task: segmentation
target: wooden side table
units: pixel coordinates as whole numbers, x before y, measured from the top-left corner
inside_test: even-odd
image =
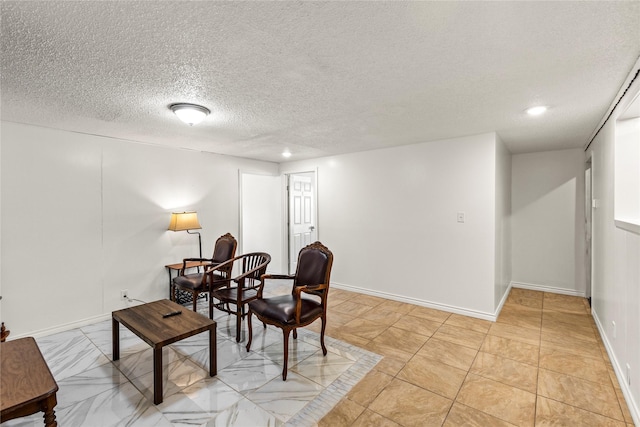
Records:
[[[183,262],[178,263],[165,265],[166,270],[167,269],[169,277],[169,299],[173,301],[174,300],[173,293],[173,283],[172,281],[173,277],[172,272],[176,271],[176,275],[178,275],[180,270],[182,270],[183,266]],[[186,262],[186,269],[205,267],[211,264],[209,262],[191,261]],[[179,303],[184,303],[189,301],[184,301],[180,300]]]
[[[56,394],[58,387],[33,337],[27,337],[0,344],[0,368],[1,376],[0,399],[0,422],[4,422],[12,419],[29,415],[42,411],[44,412],[44,424],[48,427],[56,427],[57,425],[54,409],[57,403]]]

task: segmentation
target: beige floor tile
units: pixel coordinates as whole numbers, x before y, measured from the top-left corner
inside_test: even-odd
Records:
[[[405,360],[392,357],[385,356],[375,367],[375,369],[392,376],[396,376],[404,366],[408,360],[410,360],[411,356]]]
[[[352,425],[363,412],[366,408],[348,399],[342,399],[329,413],[322,418],[318,424],[318,427],[324,427],[347,426]]]
[[[560,350],[569,353],[581,356],[588,357],[598,360],[603,360],[601,351],[598,345],[592,342],[577,339],[565,336],[564,340],[557,334],[552,337],[553,341],[549,341],[548,338],[550,337],[548,333],[543,332],[540,345],[542,348]]]
[[[510,325],[503,323],[493,323],[487,335],[492,335],[510,339],[529,344],[539,346],[540,342],[540,330],[525,328],[518,326]]]
[[[556,372],[570,375],[590,381],[595,382],[600,382],[606,384],[611,384],[606,366],[602,359],[596,359],[567,352],[557,349],[544,346],[540,350],[540,354],[539,367]]]
[[[389,383],[393,380],[393,376],[387,374],[381,371],[374,369],[367,374],[355,387],[351,389],[347,395],[347,398],[365,407],[367,407]]]
[[[399,320],[404,316],[402,313],[392,312],[382,309],[373,309],[361,316],[361,318],[383,324],[389,326],[393,324]]]
[[[532,312],[527,312],[520,310],[512,310],[508,307],[504,307],[500,313],[496,322],[507,324],[514,326],[539,330],[541,326],[541,313]]]
[[[586,314],[588,312],[584,304],[584,298],[557,294],[545,293],[543,301],[543,310],[549,310],[558,311],[566,313]]]
[[[486,320],[474,318],[453,313],[443,324],[453,326],[469,329],[486,334],[490,327],[493,322]]]
[[[401,380],[395,378],[380,394],[371,404],[368,409],[369,409],[404,426],[438,426],[442,424],[451,406],[452,401],[429,391]]]
[[[383,356],[386,358],[389,357],[405,363],[413,357],[414,353],[410,353],[392,345],[384,344],[378,341],[372,340],[365,346],[363,348]]]
[[[538,367],[529,365],[510,359],[500,357],[489,353],[479,352],[469,372],[488,378],[513,387],[516,387],[531,393],[536,393]]]
[[[426,336],[411,332],[399,328],[391,327],[383,332],[371,341],[379,344],[400,349],[405,352],[413,354],[419,350],[428,339]]]
[[[350,344],[363,348],[369,344],[371,340],[365,338],[350,334],[344,332],[341,327],[330,328],[328,327],[326,331],[326,335],[349,343]],[[319,330],[315,331],[319,333]]]
[[[386,304],[389,300],[382,298],[374,296],[363,294],[358,294],[350,300],[359,304],[367,305],[372,307],[376,307],[383,303]]]
[[[416,354],[434,359],[451,366],[461,369],[468,370],[470,367],[477,353],[477,350],[435,338],[431,338]]]
[[[365,410],[356,421],[352,426],[355,427],[402,427],[401,425],[370,410]],[[336,425],[336,427],[340,425]]]
[[[523,296],[515,296],[509,295],[505,303],[505,306],[513,305],[522,306],[528,308],[536,309],[541,310],[542,308],[542,298],[534,298]]]
[[[550,310],[543,310],[543,321],[547,320],[563,324],[571,325],[575,325],[583,327],[594,327],[594,322],[592,316],[588,314],[568,313]]]
[[[517,296],[529,298],[534,299],[542,300],[544,296],[544,292],[526,289],[513,287],[510,292],[509,296]]]
[[[445,364],[436,360],[417,355],[412,358],[398,374],[397,378],[401,379],[450,399],[454,400],[467,374],[467,370],[462,370]]]
[[[456,401],[518,426],[534,426],[535,407],[536,395],[517,388],[513,387],[482,377],[469,373],[460,391]]]
[[[478,350],[480,347],[486,335],[483,333],[444,324],[443,324],[433,336],[433,338],[439,339]]]
[[[618,401],[622,411],[624,420],[628,423],[633,424],[633,418],[630,412],[627,404],[621,389],[620,388],[616,379],[614,383],[614,390],[618,399]]]
[[[537,401],[536,410],[536,426],[544,427],[551,426],[570,426],[593,427],[626,427],[624,422],[616,420],[562,403],[539,396]]]
[[[442,427],[514,427],[514,425],[505,421],[501,420],[490,415],[467,406],[456,402],[453,405]]]
[[[384,310],[388,311],[399,312],[397,313],[407,314],[413,310],[416,306],[415,305],[397,301],[390,300],[386,300],[384,306]]]
[[[387,325],[376,322],[371,321],[363,318],[358,318],[347,323],[341,327],[342,332],[344,333],[353,335],[368,339],[369,340],[373,339],[385,331],[388,327]]]
[[[538,365],[539,346],[525,343],[510,339],[492,335],[487,335],[480,350],[484,352],[496,355],[534,366]]]
[[[353,316],[360,317],[372,309],[372,307],[354,302],[353,300],[349,300],[332,307],[330,311],[336,311],[345,314]]]
[[[548,332],[566,335],[587,341],[597,341],[597,336],[593,329],[589,326],[580,326],[560,323],[548,320],[543,320],[542,325],[542,332]]]
[[[327,324],[331,326],[340,326],[345,324],[357,318],[356,316],[328,309],[327,320]]]
[[[588,381],[575,377],[558,373],[544,369],[539,369],[538,382],[538,395],[568,404],[583,409],[603,415],[607,417],[622,421],[623,417],[615,392],[611,384],[607,385]]]
[[[451,313],[439,310],[426,307],[418,306],[414,306],[408,314],[418,317],[435,321],[439,322],[443,322],[447,320]]]
[[[443,323],[408,315],[404,315],[397,321],[393,325],[394,327],[413,332],[429,337],[433,335],[441,325]]]

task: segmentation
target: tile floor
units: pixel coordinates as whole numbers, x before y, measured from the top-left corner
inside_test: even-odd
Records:
[[[57,415],[60,426],[194,426],[388,426],[630,426],[634,425],[604,348],[583,298],[513,289],[496,323],[332,288],[330,295],[329,320],[327,331],[328,356],[323,359],[318,344],[319,321],[300,332],[298,342],[290,348],[290,372],[286,382],[281,382],[282,340],[279,330],[269,327],[265,332],[259,322],[254,322],[254,342],[251,353],[235,343],[232,317],[215,311],[218,328],[218,376],[211,378],[207,376],[206,333],[175,344],[165,350],[164,403],[152,405],[152,354],[148,346],[128,331],[121,329],[121,361],[111,362],[111,322],[107,321],[38,339],[39,345],[59,385]],[[41,415],[5,422],[3,426],[42,426]],[[288,292],[288,284],[271,287],[273,293]],[[198,311],[208,312],[203,303]]]
[[[585,300],[581,298],[513,288],[496,323],[431,309],[332,289],[329,317],[328,335],[384,356],[382,360],[319,423],[321,427],[350,426],[633,426],[633,422],[607,354]]]

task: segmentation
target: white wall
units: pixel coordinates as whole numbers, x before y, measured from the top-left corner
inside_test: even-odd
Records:
[[[492,133],[476,136],[431,142],[399,147],[283,164],[281,173],[318,169],[319,229],[321,241],[331,249],[335,256],[332,278],[333,283],[365,292],[434,306],[490,319],[495,313],[495,249],[496,135]],[[466,223],[457,223],[457,212],[465,212]]]
[[[512,278],[514,286],[581,296],[585,295],[584,200],[584,178],[585,162],[583,149],[564,150],[512,155]]]
[[[257,252],[268,252],[272,258],[267,270],[269,273],[278,274],[286,272],[283,262],[283,216],[282,178],[278,175],[274,176],[245,173],[241,173],[241,230],[239,243],[242,253]]]
[[[499,309],[507,297],[512,277],[511,220],[511,193],[512,163],[511,154],[499,137],[496,137],[496,155],[495,218],[496,222],[495,229],[495,295],[494,302],[496,309]]]
[[[615,134],[615,121],[621,112],[616,110],[589,147],[587,155],[592,157],[593,189],[593,197],[597,202],[597,207],[593,211],[593,279],[592,312],[600,331],[636,425],[640,425],[640,234],[616,227],[614,218]],[[628,382],[626,364],[630,365],[630,386]],[[616,334],[613,330],[613,321],[616,325]],[[627,96],[633,96],[631,90]]]
[[[102,316],[126,305],[120,298],[120,289],[128,289],[132,298],[151,300],[168,297],[168,275],[163,266],[198,254],[197,236],[167,230],[171,211],[197,210],[202,227],[203,255],[209,256],[216,238],[228,231],[238,237],[239,169],[272,175],[277,173],[277,164],[246,160],[191,151],[171,149],[113,139],[4,122],[1,129],[2,241],[2,319],[16,336],[50,330]]]

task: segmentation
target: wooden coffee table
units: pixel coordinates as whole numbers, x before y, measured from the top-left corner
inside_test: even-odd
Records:
[[[210,376],[215,376],[217,372],[216,351],[216,322],[208,318],[190,310],[174,302],[165,299],[112,312],[112,329],[113,361],[119,360],[119,323],[121,323],[153,348],[154,396],[154,404],[159,404],[163,402],[162,365],[162,347],[209,330]],[[181,310],[181,314],[168,317],[164,316]]]
[[[1,376],[0,399],[0,423],[19,417],[30,415],[40,411],[44,411],[44,422],[47,427],[56,427],[57,425],[54,409],[57,403],[56,394],[58,387],[35,341],[32,336],[12,341],[8,341],[0,344],[0,368]]]

